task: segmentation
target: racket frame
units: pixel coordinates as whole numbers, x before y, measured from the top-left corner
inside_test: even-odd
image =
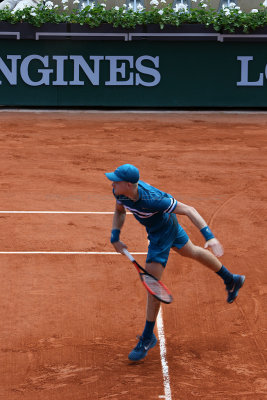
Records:
[[[173,298],[168,288],[158,279],[153,275],[146,271],[134,258],[128,251],[127,249],[123,249],[123,254],[127,256],[128,258],[133,264],[137,270],[139,274],[141,282],[142,282],[148,292],[152,295],[158,300],[166,304],[170,304],[173,300]],[[170,296],[170,301],[165,301],[154,293],[146,283],[143,277],[145,275],[150,276],[151,278],[160,283],[160,284]]]

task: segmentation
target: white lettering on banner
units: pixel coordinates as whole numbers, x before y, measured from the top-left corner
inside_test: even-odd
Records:
[[[11,70],[9,70],[5,63],[3,61],[1,57],[0,58],[0,69],[3,73],[4,75],[11,85],[17,85],[17,60],[21,59],[21,56],[17,55],[8,55],[6,58],[9,60],[11,60]],[[2,81],[0,81],[0,86],[2,83]]]
[[[136,85],[141,85],[149,87],[154,86],[156,86],[160,81],[161,77],[159,72],[155,69],[147,67],[143,65],[142,66],[142,61],[147,59],[153,62],[154,66],[159,69],[159,57],[142,56],[138,58],[136,62],[136,66],[137,70],[141,73],[150,75],[154,77],[154,81],[150,82],[146,82],[141,79],[140,74],[136,74]]]
[[[49,76],[53,71],[53,69],[39,69],[37,70],[42,76],[41,80],[40,80],[36,82],[31,80],[29,76],[29,66],[30,62],[34,60],[38,60],[42,62],[43,66],[46,68],[49,66],[49,56],[42,57],[37,55],[32,55],[28,56],[22,61],[20,70],[22,79],[27,85],[32,86],[49,85]]]
[[[99,64],[100,66],[100,60],[104,60],[104,56],[93,56],[89,57],[89,59],[94,61],[94,72],[87,63],[82,56],[70,56],[70,59],[74,61],[74,80],[69,82],[70,85],[84,85],[85,83],[84,81],[80,81],[80,69],[81,67],[90,81],[93,85],[99,85],[100,69]]]
[[[122,79],[126,79],[126,66],[125,62],[122,63],[120,67],[118,65],[118,61],[127,61],[128,62],[131,69],[133,68],[133,56],[107,56],[109,57],[105,57],[105,59],[110,61],[110,80],[105,83],[105,85],[111,85],[115,86],[120,85],[125,85],[132,86],[134,85],[133,78],[133,73],[131,72],[130,71],[129,78],[127,81],[117,80],[117,74],[120,74]]]
[[[56,61],[57,65],[56,75],[57,79],[51,83],[56,86],[64,86],[68,85],[68,81],[64,81],[64,64],[65,60],[69,60],[67,56],[54,56],[51,58]]]
[[[161,79],[161,75],[159,71],[159,56],[153,57],[148,55],[140,56],[135,60],[134,56],[89,56],[87,61],[82,55],[68,55],[41,56],[36,54],[27,56],[23,60],[21,55],[7,55],[5,61],[0,56],[0,78],[2,74],[12,86],[16,86],[18,81],[18,73],[25,84],[32,86],[50,85],[57,86],[82,86],[88,83],[83,80],[81,76],[81,71],[85,75],[93,86],[98,86],[101,84],[108,86],[140,86],[152,87],[158,85]],[[100,81],[103,62],[107,64],[109,72],[109,79]],[[65,80],[64,76],[66,67],[70,70],[70,62],[72,69],[72,80]],[[36,75],[37,71],[40,77],[36,80],[32,80]],[[54,80],[50,79],[52,74],[55,76]],[[19,68],[18,60],[22,60]],[[37,68],[40,63],[43,68]],[[0,79],[0,85],[4,84]],[[151,65],[147,66],[146,62]]]
[[[248,65],[249,61],[253,61],[253,56],[238,56],[236,60],[241,61],[241,79],[238,83],[237,81],[237,86],[263,86],[263,73],[260,73],[259,75],[259,79],[256,81],[249,81],[248,78]],[[266,79],[267,77],[267,66],[266,64],[265,73]]]

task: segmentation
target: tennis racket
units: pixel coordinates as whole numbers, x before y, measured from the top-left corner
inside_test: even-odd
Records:
[[[164,303],[168,304],[172,302],[173,298],[169,290],[162,282],[152,275],[148,273],[145,269],[141,267],[129,252],[125,249],[123,249],[123,252],[134,265],[136,268],[139,274],[141,281],[149,293],[155,297],[155,298]]]

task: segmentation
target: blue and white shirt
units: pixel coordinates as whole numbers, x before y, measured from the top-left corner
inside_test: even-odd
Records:
[[[134,216],[140,223],[146,227],[148,234],[164,230],[169,226],[170,218],[170,213],[173,212],[177,205],[177,201],[171,195],[160,190],[142,181],[138,181],[138,186],[139,200],[134,201],[123,195],[116,196],[113,191],[113,193],[116,198],[118,203],[124,206],[128,210],[132,212]]]

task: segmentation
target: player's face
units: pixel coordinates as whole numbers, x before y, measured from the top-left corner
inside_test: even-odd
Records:
[[[128,184],[128,183],[124,181],[120,181],[118,182],[114,182],[113,181],[112,186],[114,190],[115,195],[119,196],[120,195],[125,195],[127,194],[129,189]]]

